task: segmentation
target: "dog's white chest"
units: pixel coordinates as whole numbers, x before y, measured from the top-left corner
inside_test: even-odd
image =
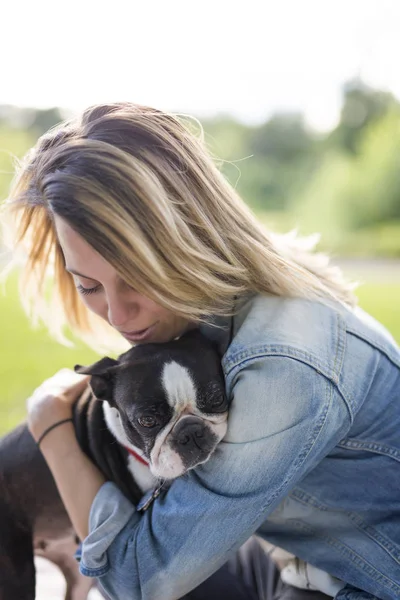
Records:
[[[128,460],[128,468],[134,479],[137,484],[144,493],[152,489],[156,486],[158,480],[151,474],[149,467],[140,462],[133,456],[129,455]]]

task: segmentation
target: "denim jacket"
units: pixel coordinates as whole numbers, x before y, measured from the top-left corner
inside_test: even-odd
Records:
[[[240,545],[254,533],[349,584],[335,597],[342,599],[378,598],[382,600],[400,599],[400,350],[386,330],[360,309],[353,310],[309,300],[280,298],[266,295],[250,297],[232,319],[214,319],[223,329],[202,325],[202,332],[226,348],[222,360],[230,406],[228,432],[209,461],[174,482],[166,493],[160,495],[142,516],[111,482],[105,483],[96,495],[90,511],[89,534],[82,546],[80,569],[83,574],[98,578],[100,585],[113,600],[170,600],[182,597],[220,567]]]

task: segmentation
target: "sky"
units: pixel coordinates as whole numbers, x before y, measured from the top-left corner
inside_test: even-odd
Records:
[[[2,63],[0,86],[0,104],[42,107],[59,106],[77,111],[98,102],[127,100],[167,110],[205,116],[229,114],[247,123],[259,123],[277,111],[302,111],[311,126],[321,130],[329,130],[339,118],[343,82],[357,76],[372,86],[391,91],[400,98],[400,2],[396,0],[151,0],[113,0],[105,3],[100,0],[34,0],[7,0],[2,9],[0,44]]]

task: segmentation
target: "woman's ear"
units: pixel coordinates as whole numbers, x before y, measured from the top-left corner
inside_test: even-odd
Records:
[[[118,369],[119,363],[117,360],[105,357],[92,365],[88,366],[75,365],[74,370],[76,373],[91,375],[90,386],[95,397],[100,400],[106,400],[113,404],[113,395],[115,375]]]

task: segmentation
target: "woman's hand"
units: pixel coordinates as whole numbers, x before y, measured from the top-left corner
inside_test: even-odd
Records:
[[[80,375],[69,369],[62,369],[53,376],[42,383],[27,400],[28,422],[28,427],[35,440],[38,440],[43,432],[53,424],[61,420],[71,418],[72,416],[72,407],[74,403],[87,387],[90,377],[84,375]]]

